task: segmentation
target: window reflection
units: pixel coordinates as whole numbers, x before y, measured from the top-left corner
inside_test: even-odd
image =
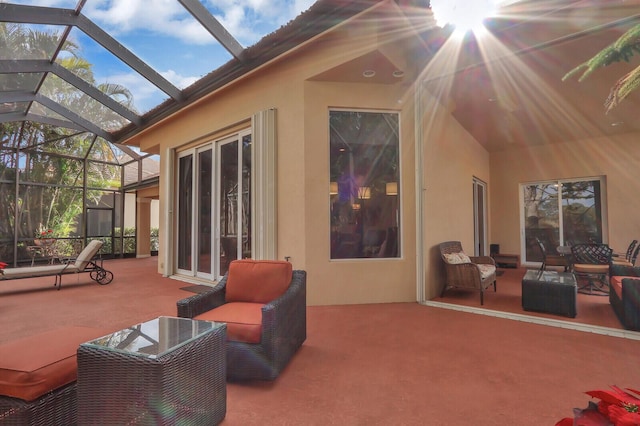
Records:
[[[367,258],[390,258],[399,257],[399,204],[398,199],[400,186],[399,175],[399,122],[397,113],[381,113],[350,111],[330,111],[330,178],[329,187],[331,214],[331,259]]]

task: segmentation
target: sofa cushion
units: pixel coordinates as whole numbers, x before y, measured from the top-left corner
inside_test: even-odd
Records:
[[[85,327],[64,327],[12,341],[0,345],[0,395],[17,398],[27,401],[32,401],[49,392],[75,381],[77,377],[77,349],[80,344],[107,334],[111,331]]]
[[[282,295],[290,285],[292,277],[292,267],[291,263],[284,261],[242,259],[244,260],[235,260],[230,263],[229,270],[227,277],[225,296],[226,302],[238,302],[267,303],[272,301]]]
[[[223,322],[227,324],[227,340],[251,343],[260,343],[261,339],[262,325],[262,308],[264,304],[257,303],[237,302],[229,302],[195,317],[193,319],[219,322]]]
[[[619,299],[622,300],[622,280],[625,279],[640,279],[639,277],[633,276],[614,276],[610,277],[610,288],[615,291],[618,296]]]

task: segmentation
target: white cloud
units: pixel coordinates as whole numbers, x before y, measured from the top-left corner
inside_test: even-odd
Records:
[[[119,84],[129,89],[133,95],[134,100],[134,104],[139,113],[143,113],[156,106],[169,96],[157,88],[140,75],[134,72],[128,73],[115,74],[105,77],[99,76],[95,79],[101,82]],[[159,73],[165,78],[180,89],[184,89],[194,83],[202,77],[198,76],[185,76],[173,70],[168,70]]]
[[[150,31],[159,34],[168,35],[192,44],[203,44],[212,42],[212,37],[180,4],[177,0],[97,0],[87,3],[83,11],[87,16],[98,24],[106,28],[117,38],[118,34],[126,34],[138,30]]]
[[[161,72],[161,75],[168,80],[178,87],[178,88],[183,89],[189,86],[201,78],[198,76],[185,76],[181,75],[173,70],[169,70],[167,71]]]
[[[176,0],[93,0],[86,3],[83,13],[115,35],[128,33],[138,30],[145,30],[173,37],[192,44],[204,44],[212,43],[214,39]],[[275,30],[311,6],[315,0],[202,0],[207,7],[219,11],[213,15],[242,45],[252,45],[268,32]]]

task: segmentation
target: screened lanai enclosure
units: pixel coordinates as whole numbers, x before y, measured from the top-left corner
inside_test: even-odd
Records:
[[[91,239],[103,240],[102,256],[136,255],[138,191],[157,188],[159,177],[159,152],[147,153],[127,144],[127,139],[226,82],[231,74],[221,69],[225,64],[242,73],[256,66],[245,53],[245,49],[224,27],[215,16],[227,13],[209,2],[186,0],[157,3],[144,1],[139,9],[126,2],[105,2],[90,0],[0,0],[0,260],[16,267],[75,255]],[[274,21],[267,24],[259,22],[240,37],[249,45],[284,22]],[[153,216],[146,227],[145,238],[150,238],[151,254],[157,249],[157,230]],[[158,196],[151,191],[151,212],[157,211]],[[154,11],[143,10],[150,5]]]
[[[17,266],[28,263],[53,261],[55,257],[63,258],[75,256],[86,244],[87,240],[99,239],[103,241],[102,256],[136,255],[136,188],[154,183],[158,175],[158,161],[156,156],[141,153],[133,149],[121,149],[92,134],[65,130],[47,125],[25,122],[21,123],[4,124],[0,127],[2,144],[0,152],[0,259]],[[158,243],[153,240],[152,247]]]

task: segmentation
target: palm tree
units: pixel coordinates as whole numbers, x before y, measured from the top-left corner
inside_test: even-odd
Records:
[[[93,186],[99,186],[113,180],[120,172],[119,166],[99,165],[83,162],[90,149],[101,150],[99,154],[93,153],[91,158],[100,158],[110,162],[116,162],[114,150],[104,141],[96,142],[93,134],[34,122],[0,123],[0,196],[4,201],[0,207],[0,242],[12,240],[16,221],[18,225],[18,235],[22,238],[33,238],[35,229],[41,224],[56,231],[57,236],[66,236],[82,210],[82,196],[91,197],[91,193],[75,189],[84,187],[83,174],[85,163]],[[39,90],[40,94],[76,112],[107,131],[126,125],[126,120],[85,93],[53,74],[48,74]],[[54,32],[33,30],[23,25],[11,23],[0,23],[0,57],[20,59],[51,59],[60,42],[60,35]],[[133,96],[126,87],[115,84],[96,84],[91,64],[80,56],[79,46],[71,40],[66,40],[57,58],[56,62],[133,111]],[[42,76],[35,73],[0,74],[0,91],[21,89],[26,90],[35,90]],[[24,105],[3,103],[0,107],[8,112],[23,110]],[[16,174],[21,173],[21,181],[38,184],[20,186],[19,195],[16,199]],[[29,108],[46,114],[42,105],[34,104]]]

